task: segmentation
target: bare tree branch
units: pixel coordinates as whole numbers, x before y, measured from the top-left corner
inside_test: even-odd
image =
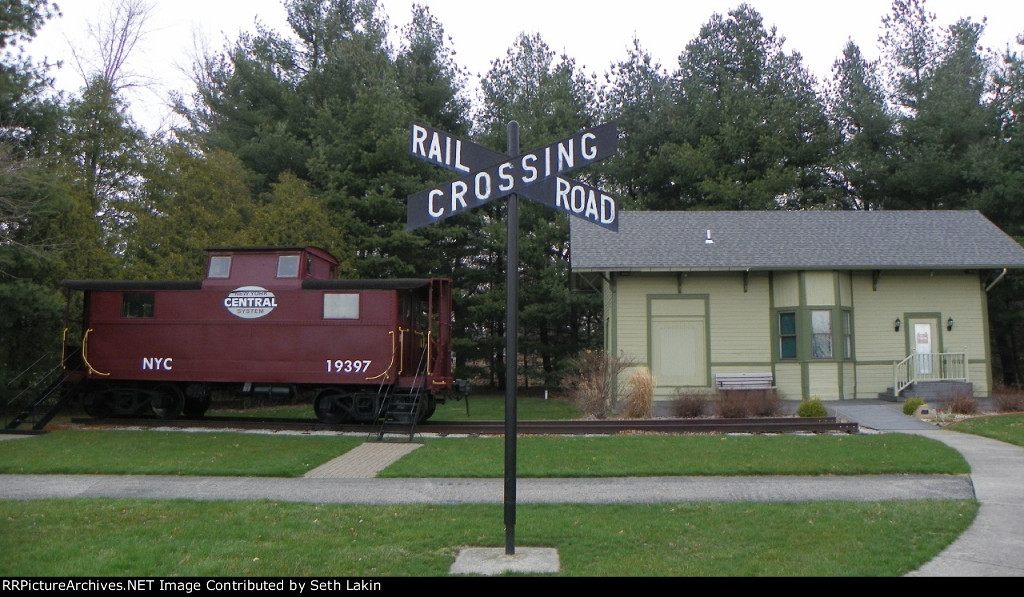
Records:
[[[76,68],[85,83],[99,76],[107,82],[115,93],[130,88],[149,85],[149,78],[129,71],[127,64],[134,49],[146,34],[148,21],[152,17],[154,9],[149,0],[119,0],[111,5],[107,15],[103,17],[101,22],[88,24],[89,36],[96,46],[88,51],[72,47],[72,54]],[[97,52],[99,57],[88,54],[93,51]]]

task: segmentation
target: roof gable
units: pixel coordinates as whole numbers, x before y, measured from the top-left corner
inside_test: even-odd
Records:
[[[979,269],[1024,267],[1024,248],[977,211],[706,211],[645,212],[620,212],[618,233],[587,223],[570,222],[571,266],[574,271],[659,271],[816,269]]]

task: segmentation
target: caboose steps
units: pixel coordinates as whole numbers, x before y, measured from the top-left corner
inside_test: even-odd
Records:
[[[67,403],[78,395],[82,381],[64,375],[62,364],[54,366],[44,363],[40,360],[33,367],[17,376],[35,380],[3,405],[3,427],[0,432],[9,433],[27,432],[20,426],[30,423],[32,431],[41,432],[45,427]],[[11,419],[7,420],[8,413],[15,413]]]
[[[416,426],[419,421],[425,418],[426,402],[431,399],[421,390],[417,388],[399,389],[387,395],[381,405],[382,414],[379,418],[377,433],[377,440],[382,442],[387,434],[400,434],[408,436],[408,441],[412,441],[415,436]]]

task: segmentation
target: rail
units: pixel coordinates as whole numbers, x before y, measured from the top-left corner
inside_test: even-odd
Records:
[[[626,433],[683,434],[694,433],[858,433],[858,423],[838,419],[834,417],[813,418],[797,417],[767,417],[763,418],[627,419],[538,421],[520,421],[517,425],[517,433],[525,435],[608,435]],[[203,418],[190,420],[183,419],[169,420],[122,418],[94,419],[72,419],[72,423],[85,427],[118,425],[135,428],[180,428],[227,429],[241,431],[265,430],[310,432],[315,431],[329,431],[347,433],[366,433],[367,425],[349,424],[333,425],[307,419],[291,419],[207,416]],[[430,420],[417,425],[417,433],[447,436],[480,435],[503,435],[505,430],[504,421],[436,421]]]
[[[894,395],[899,396],[902,391],[911,385],[918,382],[939,381],[959,381],[968,382],[968,360],[966,352],[958,353],[912,353],[901,361],[894,363],[893,372],[894,383],[893,387]]]

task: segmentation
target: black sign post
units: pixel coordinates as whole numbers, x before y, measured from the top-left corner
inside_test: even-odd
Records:
[[[464,212],[501,197],[507,197],[507,215],[505,394],[505,457],[504,520],[506,531],[506,555],[514,555],[516,514],[516,451],[517,429],[516,392],[518,381],[518,273],[519,251],[518,195],[614,231],[618,229],[618,211],[614,198],[592,186],[566,178],[562,175],[613,155],[617,148],[617,129],[614,123],[601,125],[527,153],[519,154],[519,125],[513,121],[507,127],[507,155],[422,125],[412,124],[410,139],[410,154],[461,174],[459,178],[409,196],[407,208],[407,230],[413,230]]]
[[[511,555],[515,554],[516,495],[517,447],[517,412],[516,393],[518,381],[518,267],[519,257],[518,236],[518,196],[513,192],[507,199],[507,240],[506,285],[505,414],[505,470],[504,493],[504,520],[506,532],[505,553]],[[507,128],[508,156],[513,156],[519,153],[519,130],[517,122],[511,121]]]

